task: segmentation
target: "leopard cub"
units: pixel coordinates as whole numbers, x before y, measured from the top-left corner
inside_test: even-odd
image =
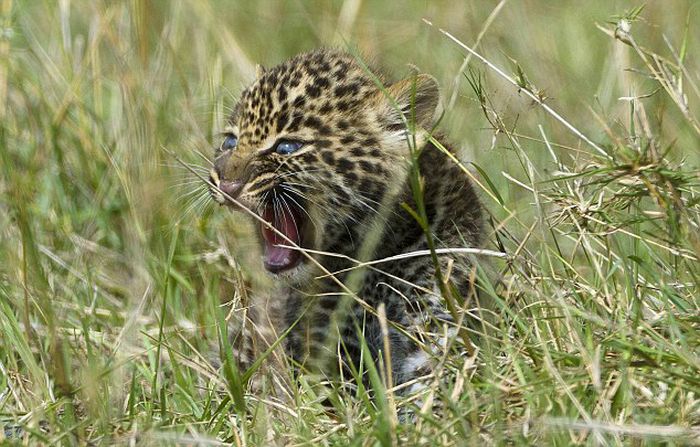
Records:
[[[430,372],[434,356],[444,345],[434,336],[455,332],[454,312],[447,312],[443,294],[451,289],[455,298],[469,296],[472,260],[463,253],[444,250],[433,260],[429,248],[479,247],[482,234],[482,207],[465,173],[431,137],[439,101],[439,89],[435,79],[422,73],[391,84],[349,54],[336,50],[321,49],[297,56],[270,69],[259,69],[255,80],[243,93],[230,116],[210,175],[212,198],[250,216],[259,226],[258,238],[262,253],[262,266],[278,284],[276,295],[268,298],[268,307],[251,308],[252,319],[239,360],[247,366],[255,355],[255,337],[271,341],[289,329],[282,344],[299,371],[313,369],[327,374],[329,365],[349,371],[362,370],[362,355],[391,361],[389,371],[396,386]],[[412,212],[420,212],[429,224],[421,228]],[[449,273],[449,287],[441,282],[436,263],[443,274]],[[262,320],[269,321],[267,335],[260,330]],[[419,183],[413,175],[415,167],[421,175]]]

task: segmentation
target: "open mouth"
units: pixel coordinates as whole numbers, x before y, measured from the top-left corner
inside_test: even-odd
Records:
[[[263,254],[264,268],[273,273],[279,273],[294,268],[302,261],[303,255],[297,248],[287,248],[291,246],[302,246],[303,222],[302,210],[290,202],[276,207],[270,203],[265,206],[261,216],[265,221],[271,223],[276,230],[287,238],[286,239],[266,225],[261,224],[261,229],[263,241]]]
[[[284,198],[280,201],[266,203],[260,216],[267,223],[271,224],[274,230],[268,225],[261,223],[261,231],[263,246],[263,259],[264,267],[272,273],[280,273],[298,266],[303,258],[303,253],[296,248],[302,246],[303,232],[305,224],[304,213],[299,204],[302,199],[291,197],[288,193],[284,195],[291,200]],[[250,209],[252,205],[242,201],[240,206],[228,199],[222,192],[231,197],[241,201],[239,197],[244,184],[236,181],[219,181],[217,172],[213,171],[210,177],[210,183],[217,186],[211,189],[212,198],[222,205],[227,205],[233,209],[240,209],[241,206]]]

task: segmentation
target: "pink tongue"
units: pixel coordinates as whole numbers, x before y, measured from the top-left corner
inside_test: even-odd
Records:
[[[296,266],[301,259],[301,253],[297,250],[281,247],[278,245],[284,245],[291,246],[293,244],[279,235],[267,226],[262,224],[262,233],[264,241],[264,265],[267,270],[273,273],[277,273],[291,268]],[[274,212],[272,206],[267,206],[263,212],[262,217],[265,221],[270,222],[277,230],[283,234],[296,245],[300,244],[299,228],[298,227],[301,223],[300,218],[285,207],[277,213]]]

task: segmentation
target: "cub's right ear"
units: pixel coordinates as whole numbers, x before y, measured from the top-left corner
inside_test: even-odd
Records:
[[[439,102],[440,96],[438,82],[434,77],[426,74],[417,74],[390,85],[385,91],[380,93],[384,98],[386,118],[391,126],[403,126],[405,122],[409,122],[414,119],[416,124],[426,129],[431,129],[434,123],[434,119]],[[387,92],[391,99],[386,98]]]
[[[258,64],[256,64],[255,69],[255,78],[258,79],[265,73],[265,69],[262,65]]]

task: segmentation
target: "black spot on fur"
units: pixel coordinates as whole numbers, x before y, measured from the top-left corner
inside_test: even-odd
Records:
[[[314,152],[305,152],[299,156],[299,159],[305,162],[306,163],[312,163],[318,161],[318,157],[316,153]]]
[[[333,191],[331,195],[331,201],[337,206],[342,206],[347,199],[347,195],[346,191],[342,188],[340,184],[333,184],[331,187]]]
[[[304,123],[306,126],[311,128],[318,129],[322,126],[321,120],[317,117],[312,115],[307,117]]]
[[[271,71],[273,72],[269,72],[269,74],[266,80],[270,85],[276,85],[278,82],[278,75],[276,71]]]
[[[340,173],[345,173],[353,170],[354,164],[354,163],[349,160],[345,158],[342,158],[337,161],[337,168]]]
[[[322,153],[322,157],[323,161],[327,163],[329,165],[333,165],[335,161],[334,153],[331,151],[323,151]]]
[[[385,130],[389,131],[390,132],[397,132],[401,131],[405,129],[405,127],[403,123],[399,122],[400,123],[391,123],[387,124],[384,126]]]
[[[311,84],[306,87],[305,91],[308,96],[312,98],[317,98],[320,96],[321,92],[320,88],[315,85]]]
[[[304,118],[302,113],[299,112],[295,113],[291,122],[288,127],[289,132],[294,132],[298,130],[299,130],[301,123],[303,119]]]
[[[290,82],[290,86],[291,88],[295,88],[299,86],[301,79],[301,74],[298,72],[294,72],[291,76]]]
[[[325,102],[319,109],[319,113],[323,114],[327,114],[331,112],[333,109],[333,107],[331,103],[329,102]]]
[[[373,136],[369,136],[371,137],[367,137],[363,142],[364,145],[367,146],[375,146],[378,144],[378,140]]]
[[[287,90],[285,89],[279,89],[278,92],[278,98],[279,102],[283,102],[286,101],[288,94]]]
[[[375,182],[370,179],[366,178],[363,178],[360,183],[359,190],[362,194],[371,196],[374,195],[376,185]]]
[[[376,173],[377,172],[376,165],[366,160],[360,160],[359,164],[362,170],[370,174]]]
[[[336,87],[334,91],[334,95],[339,98],[350,96],[356,96],[359,91],[359,85],[355,82],[348,84],[343,84]]]
[[[281,133],[285,126],[289,121],[289,117],[288,113],[284,112],[280,112],[278,116],[276,122],[276,129],[277,133]]]
[[[323,89],[328,88],[330,85],[328,78],[323,77],[319,77],[314,80],[314,86],[319,87],[317,88]]]
[[[293,102],[293,107],[297,109],[302,108],[303,108],[306,103],[306,99],[302,96],[297,96]]]
[[[355,172],[351,171],[346,173],[345,174],[345,178],[348,185],[348,186],[352,187],[357,182],[358,178],[357,174]]]
[[[270,179],[265,179],[253,183],[249,188],[252,191],[254,191],[264,187],[266,185],[272,182],[271,181]]]

